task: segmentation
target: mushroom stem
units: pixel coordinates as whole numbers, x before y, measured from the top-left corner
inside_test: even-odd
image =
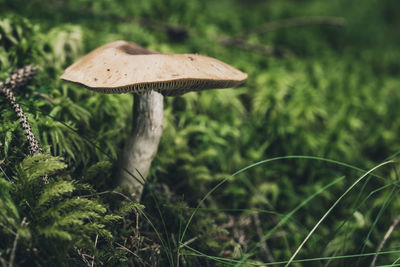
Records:
[[[136,94],[134,98],[133,113],[133,129],[125,144],[123,151],[119,185],[127,187],[138,202],[141,197],[144,182],[139,182],[147,178],[152,160],[156,154],[163,129],[163,95],[155,91],[151,91],[140,95]]]

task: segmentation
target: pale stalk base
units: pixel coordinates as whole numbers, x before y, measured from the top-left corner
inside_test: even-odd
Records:
[[[128,187],[132,195],[138,201],[140,201],[144,183],[149,171],[153,159],[156,154],[163,129],[163,97],[160,93],[153,91],[142,95],[134,95],[133,120],[133,127],[132,132],[126,141],[123,152],[122,161],[119,179],[119,186]],[[143,184],[136,180],[133,176],[143,182]]]

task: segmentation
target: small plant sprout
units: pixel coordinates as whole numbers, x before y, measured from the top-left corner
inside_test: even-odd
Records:
[[[134,93],[133,120],[133,129],[124,147],[119,182],[123,186],[127,186],[134,197],[139,201],[143,188],[143,183],[138,180],[142,177],[147,178],[151,163],[157,151],[163,128],[163,96],[178,96],[191,91],[200,91],[208,89],[233,87],[239,85],[247,78],[246,74],[216,59],[196,54],[164,54],[148,50],[133,43],[122,41],[116,41],[100,47],[91,52],[66,69],[65,73],[61,76],[63,80],[79,84],[97,92],[106,93]]]

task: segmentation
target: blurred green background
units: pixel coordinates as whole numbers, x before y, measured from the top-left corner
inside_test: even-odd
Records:
[[[91,50],[105,43],[121,39],[137,43],[149,49],[167,53],[198,53],[217,58],[247,73],[248,78],[245,84],[233,89],[213,90],[165,99],[164,132],[143,198],[144,211],[148,219],[141,217],[143,234],[149,244],[158,244],[159,250],[143,250],[127,241],[132,235],[132,224],[126,223],[117,229],[109,228],[114,237],[107,248],[97,247],[97,265],[107,264],[107,253],[114,253],[117,241],[138,254],[120,252],[109,265],[168,265],[201,266],[228,265],[249,266],[270,262],[287,261],[316,223],[351,185],[368,170],[389,159],[395,160],[400,148],[400,0],[329,1],[305,0],[217,0],[145,0],[141,1],[79,0],[0,0],[0,79],[5,79],[13,69],[35,63],[41,70],[31,85],[16,93],[47,153],[64,158],[74,182],[90,185],[95,193],[113,189],[113,177],[124,141],[130,129],[132,98],[128,95],[101,95],[60,81],[59,76],[66,67]],[[388,228],[400,214],[399,189],[398,164],[394,163],[377,169],[376,176],[367,176],[340,201],[301,250],[296,259],[314,259],[296,265],[301,266],[366,266],[370,264]],[[27,155],[23,133],[6,99],[1,97],[0,158],[4,177],[14,175],[16,167]],[[77,244],[71,243],[65,255],[48,260],[39,243],[26,242],[20,249],[38,247],[39,253],[29,253],[38,263],[51,264],[58,261],[77,266],[84,265],[72,248]],[[381,250],[390,252],[378,257],[377,265],[397,263],[400,257],[399,231],[395,229]],[[181,234],[193,209],[212,188],[238,170],[257,162],[276,157],[283,157],[251,168],[227,180],[205,200],[189,225],[185,237]],[[106,206],[111,215],[118,205],[115,199],[101,195],[98,200]],[[0,255],[10,255],[10,242],[0,243]],[[305,205],[293,215],[284,217],[304,201]],[[88,175],[94,166],[99,167],[94,175]],[[125,221],[135,221],[134,217],[126,215]],[[39,95],[51,97],[52,103]],[[188,247],[180,244],[190,240]],[[335,185],[324,188],[335,180]],[[148,233],[159,232],[159,237]]]

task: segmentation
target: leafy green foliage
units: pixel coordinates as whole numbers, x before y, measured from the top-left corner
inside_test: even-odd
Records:
[[[2,196],[0,204],[3,208],[1,209],[2,227],[2,240],[10,241],[2,243],[1,249],[9,248],[14,236],[19,235],[20,254],[26,249],[32,253],[19,258],[19,264],[27,265],[32,260],[44,264],[53,263],[66,264],[63,260],[77,246],[93,247],[93,237],[97,235],[107,239],[111,238],[111,233],[106,228],[102,219],[106,211],[105,207],[96,200],[79,196],[79,186],[66,175],[62,173],[67,166],[60,158],[40,154],[35,156],[26,158],[16,170],[13,184],[2,179]]]
[[[313,226],[352,183],[364,173],[354,166],[366,171],[386,159],[395,157],[400,149],[398,134],[400,130],[399,101],[400,73],[399,2],[395,0],[365,0],[362,5],[355,1],[235,1],[229,0],[211,1],[157,0],[135,1],[35,1],[13,0],[0,3],[0,80],[5,79],[13,69],[28,64],[38,64],[40,72],[30,85],[15,92],[45,150],[45,155],[29,158],[23,133],[7,101],[0,96],[0,164],[2,176],[0,180],[0,261],[9,262],[15,237],[19,234],[15,263],[20,265],[65,263],[70,265],[91,264],[92,259],[80,255],[93,255],[95,264],[109,266],[134,265],[176,265],[177,261],[188,266],[240,263],[245,266],[264,262],[288,260]],[[101,95],[58,80],[63,69],[85,53],[107,42],[119,39],[131,41],[161,52],[201,53],[218,58],[248,73],[248,81],[238,88],[203,92],[165,99],[165,127],[158,154],[153,164],[143,201],[146,208],[130,201],[123,189],[114,191],[113,177],[124,141],[130,130],[132,97],[128,95]],[[340,256],[375,252],[385,233],[399,213],[398,192],[398,170],[396,165],[384,167],[366,179],[344,198],[312,236],[297,258],[333,257],[317,264],[363,266],[371,264],[372,256],[345,258]],[[347,26],[317,24],[285,27],[272,31],[250,33],[267,23],[309,16],[343,17]],[[183,231],[194,209],[209,190],[238,170],[255,162],[282,156],[272,161],[252,167],[225,181],[201,204],[182,239]],[[248,33],[244,40],[252,45],[248,50],[224,45],[222,40]],[[378,256],[378,264],[391,264],[398,259],[398,251]],[[383,249],[397,251],[399,233],[394,231]],[[284,52],[285,57],[276,52],[269,54],[251,47],[274,48]],[[320,159],[331,159],[352,164],[347,166]],[[284,157],[288,155],[306,155],[315,157]],[[267,257],[266,246],[273,257]],[[30,258],[21,257],[26,251]]]

